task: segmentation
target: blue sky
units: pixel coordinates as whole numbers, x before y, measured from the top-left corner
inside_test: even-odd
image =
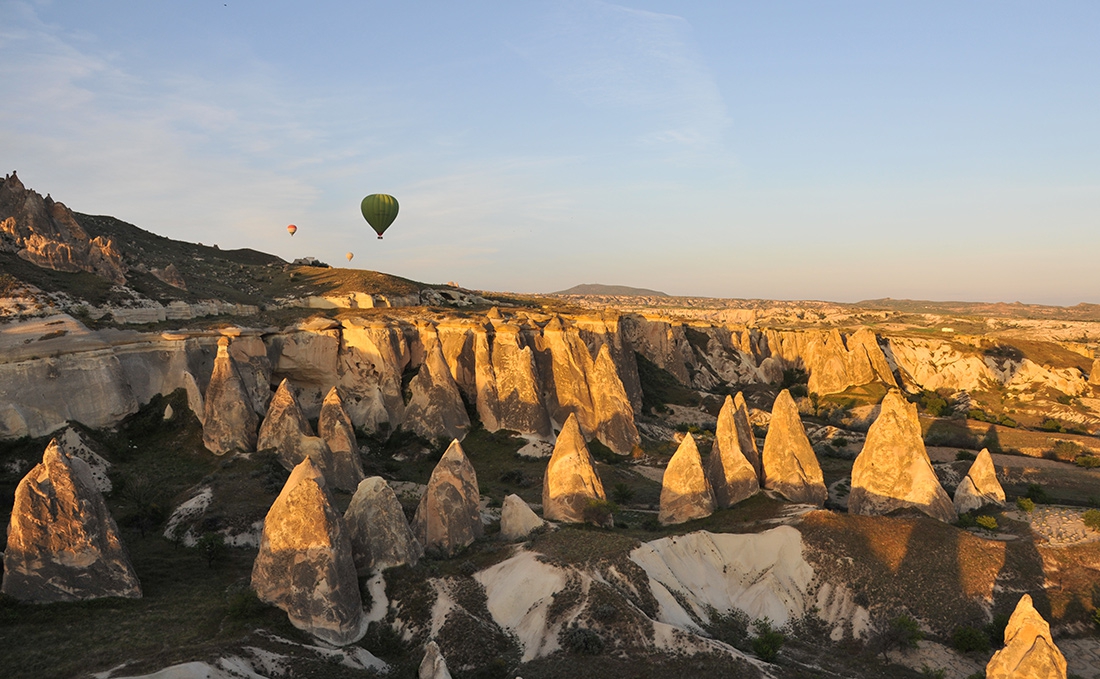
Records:
[[[673,294],[848,301],[879,297],[1100,304],[1100,3],[983,1],[606,3],[602,2],[18,2],[0,0],[0,161],[0,171],[18,170],[24,183],[82,212],[115,216],[172,238],[268,251],[289,258],[311,254],[336,265],[350,249],[358,267],[481,289],[544,292],[590,281],[656,288]],[[402,211],[383,241],[376,241],[359,214],[360,198],[375,191],[397,195]]]

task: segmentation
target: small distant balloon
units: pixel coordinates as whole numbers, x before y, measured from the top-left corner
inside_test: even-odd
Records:
[[[365,197],[361,203],[361,212],[368,223],[377,234],[379,239],[382,239],[382,235],[397,217],[399,208],[398,201],[393,196],[386,194],[372,194]]]
[[[346,258],[349,262],[353,259],[354,255],[351,251],[346,253]]]
[[[287,230],[290,235],[294,237],[294,235],[298,229],[295,224],[291,224],[287,226]]]

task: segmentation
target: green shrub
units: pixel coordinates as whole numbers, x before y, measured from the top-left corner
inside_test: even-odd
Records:
[[[1100,607],[1094,609],[1092,616],[1092,621],[1097,628],[1100,629]]]
[[[242,587],[232,589],[227,593],[228,617],[235,620],[247,620],[260,616],[267,606],[259,600],[254,590]]]
[[[1057,459],[1063,459],[1068,460],[1073,459],[1080,455],[1084,452],[1084,448],[1076,442],[1064,440],[1057,440],[1052,449]]]
[[[919,642],[924,636],[919,624],[915,619],[907,615],[901,615],[891,621],[888,630],[893,647],[899,650],[905,650],[917,648]]]
[[[774,662],[785,641],[785,635],[774,629],[768,617],[754,621],[753,626],[756,636],[752,642],[753,653],[762,660],[769,663]]]
[[[983,630],[970,626],[962,626],[955,629],[952,634],[951,641],[953,647],[957,650],[963,653],[972,652],[986,653],[990,648],[990,640]]]
[[[995,614],[991,622],[986,624],[983,628],[993,647],[999,648],[1004,646],[1005,631],[1011,616],[1006,613]]]
[[[621,505],[628,504],[635,496],[635,490],[625,483],[620,482],[615,484],[612,490],[612,499],[617,503]]]
[[[996,531],[998,528],[997,520],[993,517],[988,515],[981,515],[976,518],[975,521],[978,526],[991,531]]]
[[[929,677],[933,679],[944,679],[945,673],[945,669],[942,668],[938,669],[934,669],[926,665],[922,665],[921,671],[921,675],[925,677]]]
[[[576,622],[571,624],[561,630],[559,641],[563,649],[571,653],[585,655],[599,655],[604,649],[604,642],[600,635],[591,629],[578,626]]]
[[[1002,414],[998,420],[998,424],[1010,428],[1014,428],[1018,427],[1018,422],[1012,418],[1006,415]]]
[[[590,499],[587,503],[583,512],[584,522],[599,526],[608,527],[613,526],[613,516],[618,510],[618,506],[613,502],[605,500],[594,499]]]
[[[967,676],[966,679],[986,679],[986,675],[984,671],[979,671]]]
[[[737,609],[733,609],[727,613],[721,614],[711,609],[709,617],[710,621],[707,630],[710,635],[716,639],[742,650],[748,650],[749,626],[750,622],[747,614]]]
[[[212,568],[226,559],[228,555],[228,548],[225,543],[224,538],[220,533],[210,532],[206,532],[197,541],[196,546],[206,559],[208,568]]]
[[[843,448],[847,446],[849,442],[848,439],[842,436],[837,436],[832,439],[833,445],[839,448]]]
[[[1074,462],[1077,466],[1088,469],[1095,468],[1100,468],[1100,456],[1093,455],[1082,455],[1077,457]]]
[[[1018,497],[1016,501],[1017,507],[1021,510],[1029,513],[1033,511],[1035,507],[1035,504],[1033,500],[1027,497]]]
[[[970,419],[985,422],[989,422],[990,420],[989,416],[983,411],[980,409],[974,408],[969,410],[968,415],[968,419]]]
[[[1029,485],[1025,495],[1037,504],[1049,504],[1051,500],[1049,496],[1040,484],[1034,483]]]
[[[1040,424],[1039,428],[1045,431],[1056,432],[1062,431],[1062,424],[1057,420],[1053,418],[1048,418]]]
[[[1084,512],[1083,519],[1085,525],[1093,530],[1100,532],[1100,510],[1094,509],[1089,509]]]
[[[972,461],[976,459],[976,455],[972,452],[963,450],[959,450],[956,454],[955,461]]]
[[[973,515],[968,512],[957,515],[959,516],[955,524],[956,526],[962,528],[970,528],[976,526],[977,523]]]

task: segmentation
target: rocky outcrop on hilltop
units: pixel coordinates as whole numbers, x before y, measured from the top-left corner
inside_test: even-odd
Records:
[[[790,501],[823,506],[828,496],[820,466],[801,421],[797,407],[788,390],[784,389],[779,394],[774,403],[762,455],[764,481],[763,488],[777,492]]]
[[[112,240],[101,237],[90,238],[73,214],[65,205],[27,189],[14,173],[0,180],[0,252],[12,252],[37,266],[58,271],[92,273],[119,285],[125,285],[127,268],[116,245]]]
[[[755,494],[759,489],[758,473],[742,452],[742,437],[738,425],[738,409],[733,397],[727,396],[718,417],[714,443],[706,467],[707,478],[713,491],[716,504],[720,508],[727,508]],[[748,426],[747,417],[744,426]],[[752,436],[750,429],[748,436]]]
[[[518,495],[510,494],[503,501],[501,513],[501,537],[507,540],[516,540],[525,538],[545,524],[526,503]]]
[[[677,524],[712,515],[715,508],[715,497],[703,469],[701,458],[693,437],[688,432],[669,462],[663,476],[658,519],[662,525]]]
[[[442,655],[437,643],[433,640],[426,645],[424,658],[418,668],[418,679],[453,679],[448,669],[446,661]]]
[[[868,431],[864,446],[853,466],[848,507],[850,513],[871,515],[886,514],[900,510],[914,509],[944,522],[954,522],[957,517],[951,500],[940,484],[925,448],[915,404],[909,403],[898,390],[891,390],[882,402],[880,414]]]
[[[956,489],[953,501],[956,512],[960,514],[979,509],[987,505],[1003,506],[1006,499],[1004,491],[998,479],[991,455],[987,449],[983,449],[978,455],[972,464],[966,476]]]
[[[1048,623],[1035,609],[1030,595],[1024,594],[1018,603],[1005,630],[1004,647],[995,653],[987,665],[985,675],[987,679],[1067,679],[1067,664],[1065,658],[1053,641]]]
[[[344,645],[358,640],[366,630],[362,623],[362,606],[350,540],[334,507],[323,477],[311,460],[307,457],[296,466],[265,518],[260,550],[252,570],[251,585],[260,599],[284,610],[293,625],[331,644]]]
[[[246,391],[235,363],[229,353],[229,337],[221,337],[218,342],[218,347],[211,377],[204,396],[203,441],[206,448],[218,456],[235,450],[248,451],[255,450],[259,420]]]
[[[459,392],[437,341],[425,350],[425,359],[409,386],[411,397],[407,406],[403,426],[425,438],[447,438],[461,440],[470,428],[470,420]]]
[[[589,452],[576,417],[570,414],[558,435],[554,449],[544,474],[542,495],[543,513],[545,519],[570,523],[582,523],[586,521],[585,512],[590,502],[607,500],[603,485],[595,469],[594,460]]]
[[[3,557],[4,570],[0,592],[19,600],[37,602],[75,601],[105,597],[140,598],[141,588],[113,519],[95,485],[90,469],[82,459],[69,456],[54,439],[45,450],[42,461],[21,480],[16,489]]]
[[[414,566],[422,555],[423,549],[411,530],[396,494],[383,478],[375,476],[365,479],[359,484],[344,516],[344,521],[352,547],[355,566],[359,575],[367,575],[373,569],[382,570],[403,565]]]
[[[479,506],[480,496],[476,473],[464,452],[458,440],[454,440],[435,467],[417,509],[413,523],[414,533],[425,550],[435,550],[449,556],[471,543],[484,532],[480,517]]]
[[[332,454],[332,481],[335,488],[354,492],[364,477],[356,435],[349,416],[344,407],[338,389],[334,386],[325,397],[320,413],[318,424],[318,436],[324,440]]]
[[[323,438],[314,436],[310,425],[301,410],[290,388],[288,380],[284,379],[277,389],[260,429],[256,446],[258,450],[276,450],[279,462],[287,469],[293,471],[305,458],[312,458],[313,462],[321,471],[330,487],[347,488],[351,483],[351,478],[337,479],[333,455]]]

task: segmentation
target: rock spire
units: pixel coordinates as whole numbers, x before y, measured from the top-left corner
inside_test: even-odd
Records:
[[[601,481],[595,469],[594,461],[587,447],[576,417],[570,414],[558,435],[553,452],[544,475],[542,498],[544,515],[546,519],[570,523],[584,523],[585,511],[591,501],[606,500],[606,495]]]
[[[755,494],[759,490],[758,473],[742,451],[743,436],[738,423],[738,409],[733,398],[727,395],[717,421],[715,440],[706,466],[707,478],[714,493],[717,508],[727,508]]]
[[[669,462],[663,476],[658,519],[662,525],[677,524],[711,515],[715,508],[714,494],[703,470],[701,458],[693,437],[688,433]]]
[[[764,488],[775,491],[791,501],[822,506],[828,496],[820,466],[801,421],[797,407],[788,390],[784,389],[779,394],[774,403],[762,456]]]
[[[433,471],[417,509],[413,524],[414,533],[425,550],[436,550],[449,556],[471,543],[484,532],[479,510],[479,490],[476,472],[466,456],[457,438],[450,445]]]

